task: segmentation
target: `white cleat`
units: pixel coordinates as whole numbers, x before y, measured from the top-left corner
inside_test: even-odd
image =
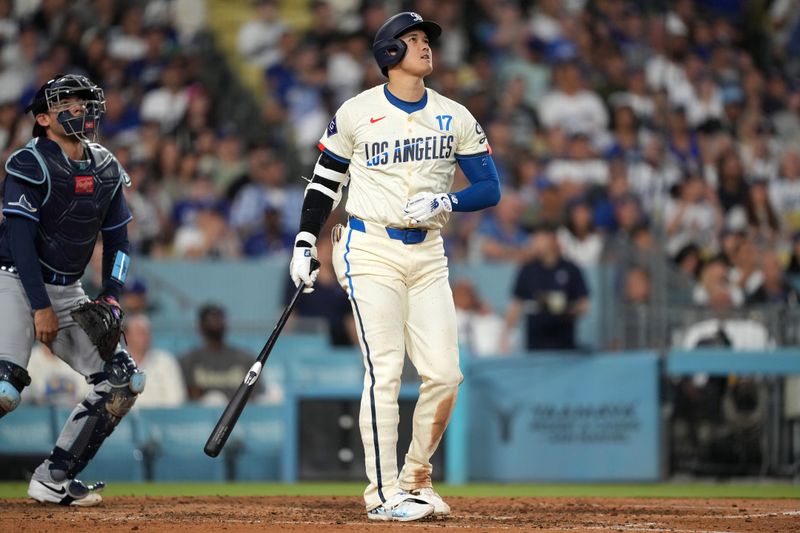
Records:
[[[412,495],[434,507],[434,515],[438,517],[442,517],[450,514],[451,510],[450,506],[443,500],[439,494],[429,487],[416,489],[411,492]]]
[[[418,520],[434,514],[434,507],[428,503],[424,502],[412,495],[406,492],[401,492],[388,500],[382,505],[367,512],[368,519],[382,521],[401,521],[401,522]]]
[[[47,481],[47,482],[31,479],[28,489],[28,496],[37,501],[43,503],[51,503],[68,506],[83,506],[87,507],[99,505],[102,501],[102,497],[99,493],[106,486],[103,482],[87,485],[78,480],[66,480],[60,483]]]

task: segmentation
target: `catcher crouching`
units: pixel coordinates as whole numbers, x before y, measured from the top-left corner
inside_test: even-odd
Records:
[[[124,284],[130,260],[127,224],[132,218],[121,189],[131,181],[112,153],[94,140],[105,106],[103,91],[86,77],[66,74],[57,76],[40,87],[28,109],[35,117],[32,140],[10,156],[5,165],[7,176],[2,185],[4,219],[0,226],[0,418],[18,407],[23,390],[32,381],[26,369],[34,340],[48,345],[52,352],[85,377],[93,387],[82,402],[71,412],[50,455],[37,467],[29,484],[28,495],[39,502],[75,506],[99,505],[102,482],[87,484],[76,479],[144,390],[145,378],[119,341],[123,314],[116,300]],[[91,302],[79,282],[92,254],[98,233],[103,235],[103,292]]]

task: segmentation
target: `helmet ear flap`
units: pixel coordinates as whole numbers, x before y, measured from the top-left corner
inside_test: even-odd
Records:
[[[407,45],[403,40],[394,38],[380,41],[374,45],[373,50],[377,61],[383,74],[388,77],[388,68],[401,62],[407,50]]]

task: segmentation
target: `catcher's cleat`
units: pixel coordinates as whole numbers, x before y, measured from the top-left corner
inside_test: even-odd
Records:
[[[433,506],[418,499],[412,495],[406,492],[400,492],[380,506],[367,512],[368,519],[382,521],[412,521],[424,518],[433,514],[434,510]]]
[[[450,514],[451,510],[450,506],[443,500],[439,494],[429,487],[417,489],[410,492],[420,500],[426,502],[434,507],[434,515],[438,517],[446,516]]]
[[[28,489],[28,496],[41,503],[51,503],[68,506],[96,506],[102,502],[102,496],[99,494],[103,489],[105,485],[102,481],[88,485],[78,480],[66,480],[60,483],[47,481],[47,482],[31,479]]]

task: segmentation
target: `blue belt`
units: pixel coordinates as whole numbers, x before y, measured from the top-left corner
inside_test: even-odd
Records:
[[[418,244],[424,241],[427,235],[427,230],[416,228],[402,228],[384,227],[389,239],[398,240],[408,245],[414,244]],[[352,216],[348,218],[350,228],[367,234],[366,226],[364,221]]]

